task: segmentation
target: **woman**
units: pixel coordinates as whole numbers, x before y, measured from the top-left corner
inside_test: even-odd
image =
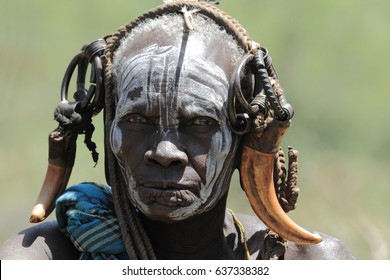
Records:
[[[284,214],[295,207],[296,193],[294,174],[294,151],[290,151],[291,162],[288,181],[284,178],[286,174],[280,149],[283,136],[289,127],[293,112],[282,91],[267,50],[251,39],[237,22],[219,9],[202,1],[171,1],[142,15],[117,32],[84,47],[72,62],[65,76],[63,88],[63,102],[57,107],[56,118],[61,126],[50,135],[54,144],[49,157],[48,174],[30,221],[38,222],[44,219],[50,212],[66,184],[73,164],[77,134],[86,134],[86,142],[93,152],[91,117],[103,108],[105,113],[106,175],[110,188],[92,183],[84,183],[67,189],[56,202],[57,223],[43,223],[29,229],[10,239],[1,249],[0,258],[58,259],[85,258],[92,259],[348,259],[353,257],[338,240],[321,233],[310,232],[300,228]],[[225,207],[231,176],[237,167],[240,171],[241,184],[257,216],[236,215]],[[67,102],[67,89],[71,73],[78,66],[79,71],[78,82],[80,86],[75,102]],[[84,93],[83,81],[88,63],[93,64],[96,84]]]

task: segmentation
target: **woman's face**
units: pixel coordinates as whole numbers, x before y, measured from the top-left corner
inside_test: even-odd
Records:
[[[183,220],[211,209],[227,191],[232,170],[237,141],[228,127],[226,105],[229,82],[224,70],[211,60],[198,57],[196,46],[188,47],[184,50],[175,46],[162,47],[152,45],[139,53],[123,60],[120,64],[117,77],[118,99],[116,114],[111,131],[111,147],[119,162],[128,186],[129,195],[133,204],[149,218],[168,222]]]

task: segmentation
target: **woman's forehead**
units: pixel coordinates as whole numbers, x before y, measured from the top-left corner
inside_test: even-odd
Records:
[[[226,103],[228,93],[229,83],[236,64],[243,52],[231,36],[213,21],[200,15],[193,15],[195,30],[190,31],[184,27],[184,20],[182,16],[177,15],[168,15],[146,21],[131,31],[122,41],[114,56],[113,71],[116,78],[118,105],[118,110],[124,113],[132,108],[145,106],[150,111],[157,107],[172,111],[179,111],[179,106],[187,106],[192,103],[191,108],[212,107],[222,110]]]
[[[196,29],[191,31],[185,28],[184,17],[179,14],[170,14],[151,19],[146,20],[133,29],[125,38],[121,40],[120,44],[114,55],[113,66],[114,74],[117,74],[118,68],[122,63],[123,60],[145,52],[151,45],[157,45],[162,48],[167,47],[177,47],[184,56],[190,53],[194,56],[212,61],[225,71],[229,79],[236,64],[244,54],[244,50],[240,48],[234,38],[230,35],[220,26],[212,20],[199,14],[194,13],[193,15],[193,24]]]
[[[180,112],[186,115],[194,115],[199,114],[214,117],[220,116],[226,103],[229,84],[225,72],[211,61],[189,55],[185,56],[181,63],[179,56],[180,50],[173,47],[164,47],[152,46],[144,52],[136,56],[130,58],[123,62],[121,69],[118,73],[118,91],[119,99],[117,111],[118,115],[123,116],[131,112],[151,114],[154,115],[161,113],[161,110],[166,110],[172,112]]]
[[[174,47],[159,47],[155,45],[150,47],[143,52],[122,62],[122,65],[118,74],[118,93],[120,98],[125,98],[136,99],[140,88],[144,94],[159,93],[169,98],[177,98],[181,96],[197,95],[201,99],[217,98],[224,102],[227,97],[229,83],[225,72],[217,65],[212,61],[201,58],[188,52],[185,56],[180,57],[180,50]],[[129,96],[123,96],[124,94]]]

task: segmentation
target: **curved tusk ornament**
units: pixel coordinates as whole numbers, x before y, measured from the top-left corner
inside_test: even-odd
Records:
[[[70,177],[75,158],[76,144],[76,138],[69,132],[62,133],[57,130],[55,130],[49,134],[49,162],[44,181],[40,192],[31,213],[30,220],[31,223],[39,223],[48,217],[53,210],[56,199],[62,194],[66,187]]]
[[[300,244],[317,244],[322,241],[322,237],[312,233],[304,229],[299,226],[289,218],[280,205],[276,195],[273,178],[274,155],[263,153],[244,145],[243,147],[240,170],[240,176],[241,184],[246,194],[255,213],[269,228],[281,236],[290,241]]]
[[[32,211],[30,218],[30,223],[37,223],[42,221],[53,211],[54,207],[54,202],[65,189],[68,181],[71,174],[72,168],[66,168],[54,165],[49,163],[44,181],[42,187]]]

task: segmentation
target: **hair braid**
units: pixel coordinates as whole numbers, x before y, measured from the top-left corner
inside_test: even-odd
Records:
[[[286,164],[285,155],[282,148],[275,154],[274,177],[275,190],[278,196],[279,202],[285,212],[288,212],[295,209],[299,192],[299,189],[297,185],[297,181],[298,173],[297,169],[298,165],[298,151],[288,147],[288,173],[287,171]]]

